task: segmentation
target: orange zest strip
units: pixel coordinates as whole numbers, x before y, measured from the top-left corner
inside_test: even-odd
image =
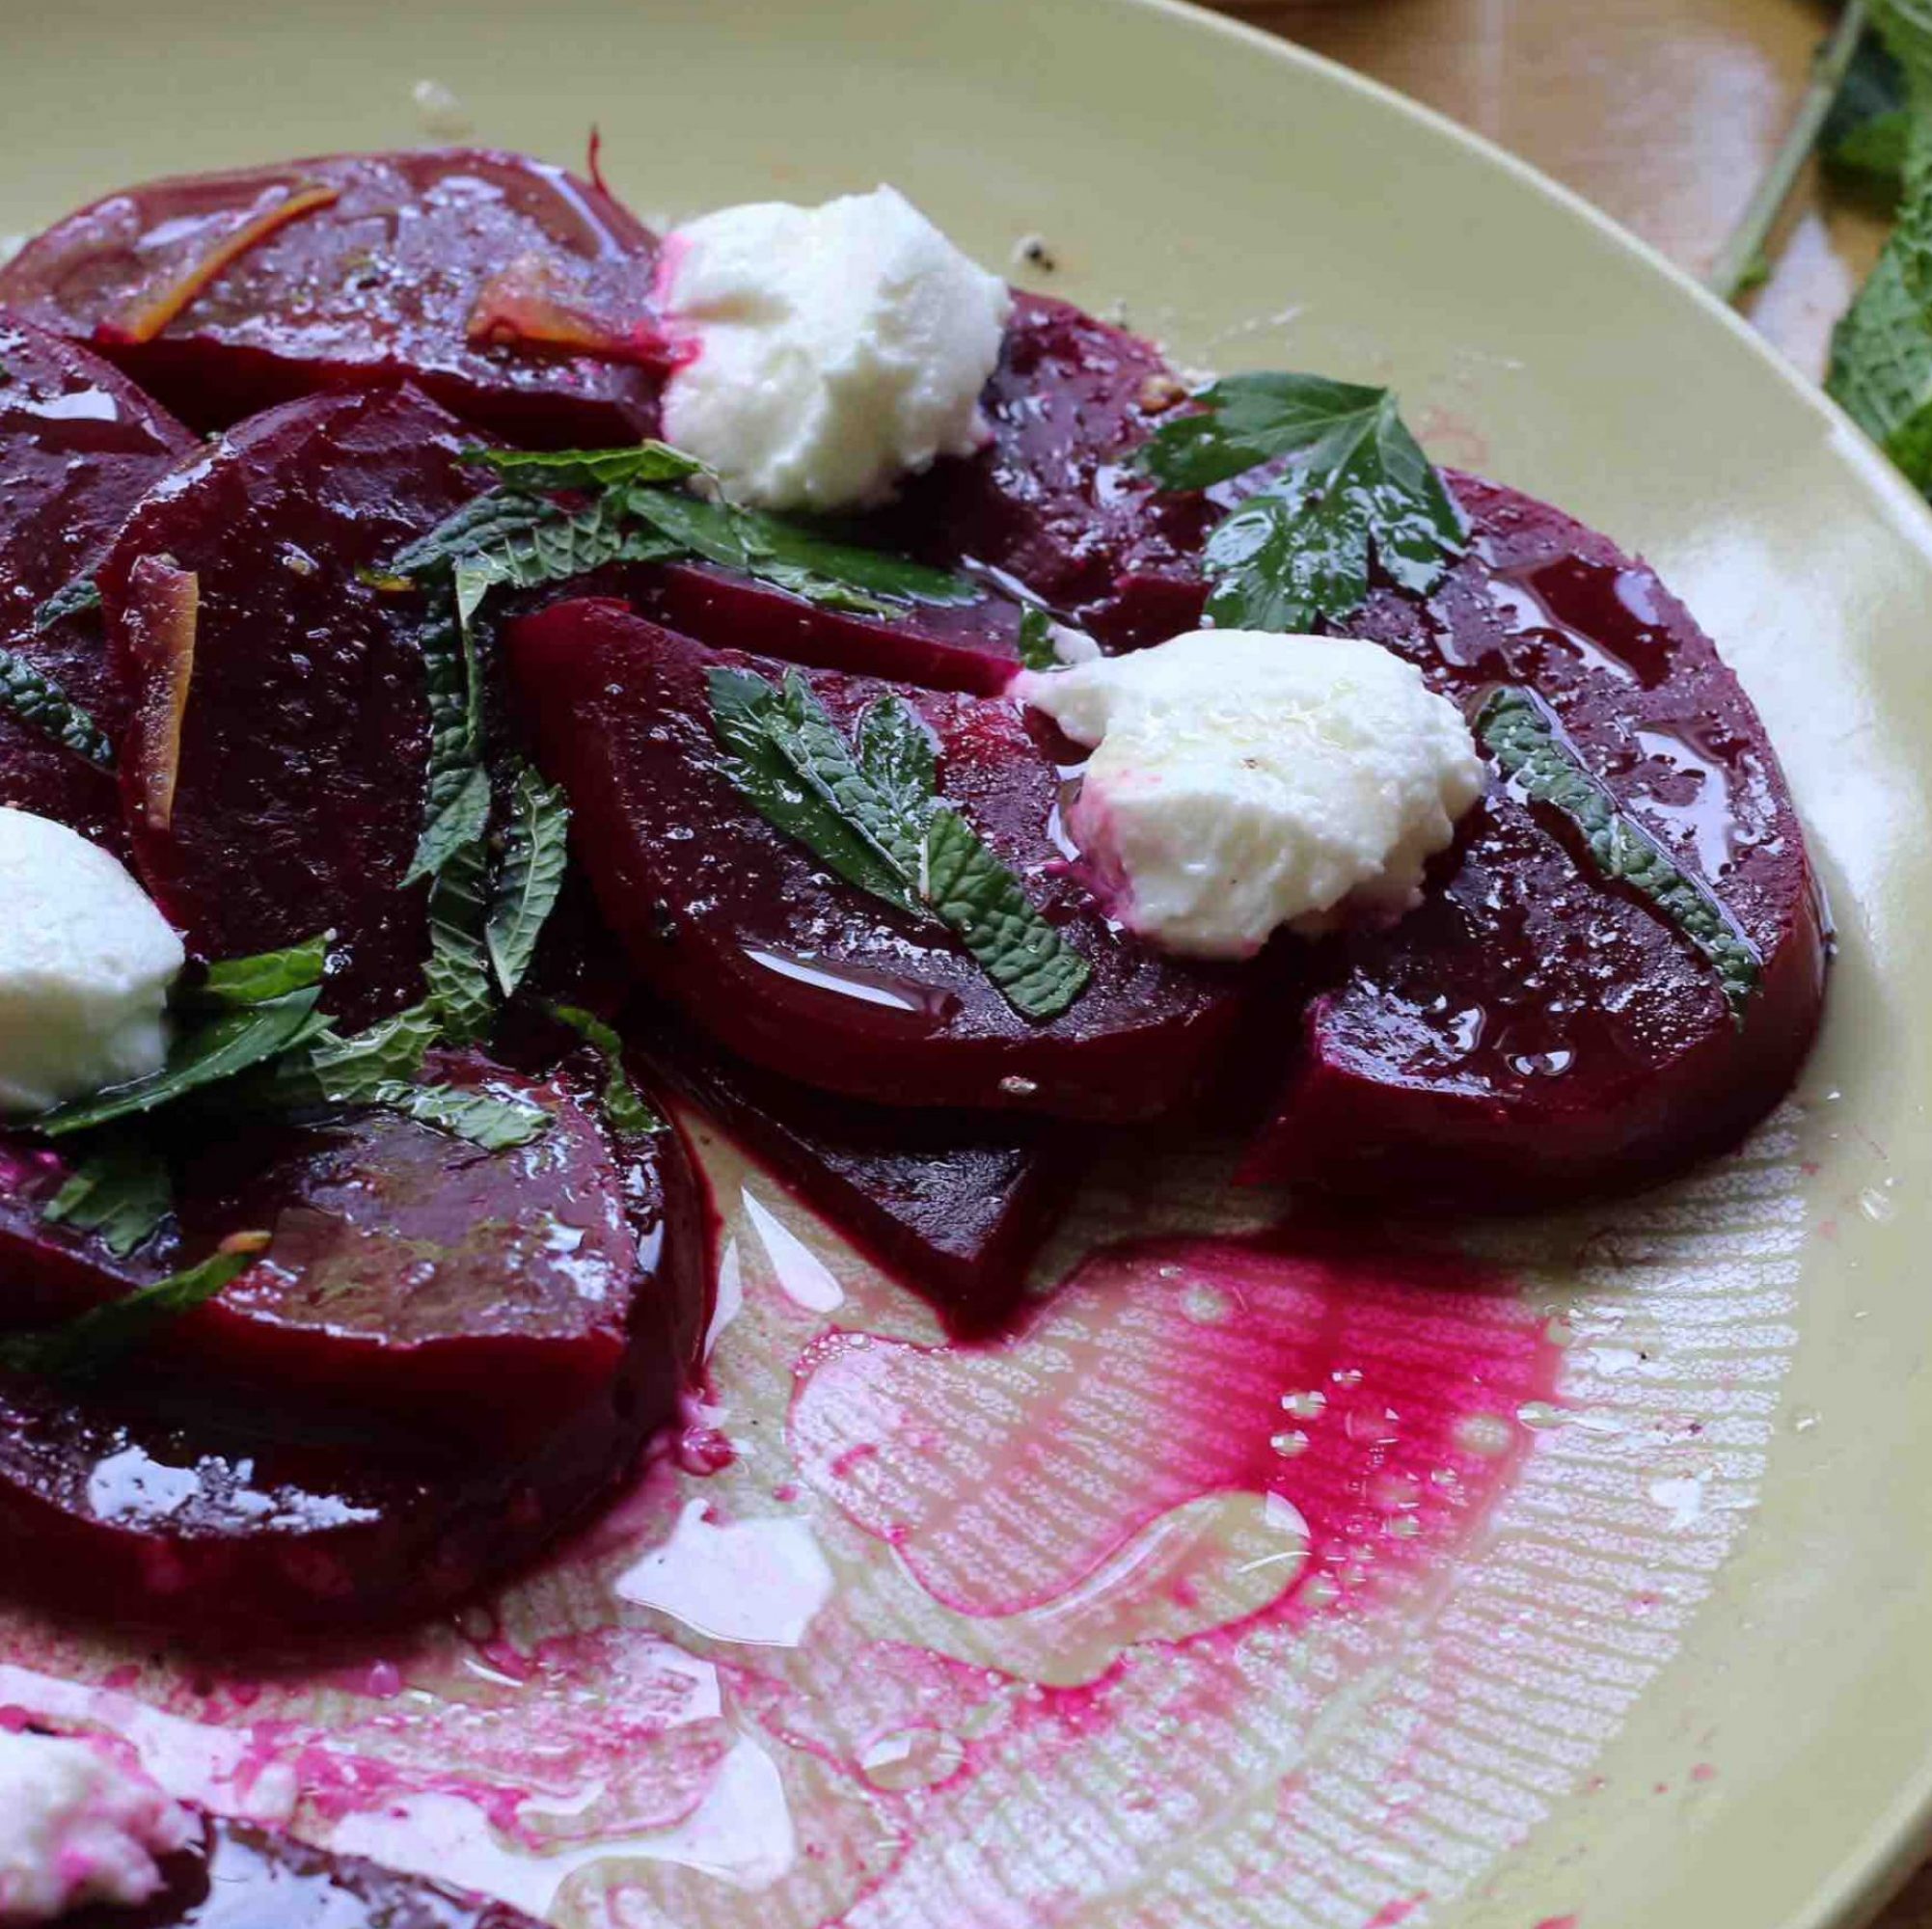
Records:
[[[127,606],[128,638],[148,680],[129,733],[132,751],[125,773],[131,800],[142,823],[152,831],[165,832],[171,827],[179,770],[183,721],[193,676],[199,611],[199,576],[179,569],[168,556],[142,556],[130,570]]]
[[[95,325],[95,339],[107,343],[136,345],[152,341],[172,323],[235,260],[297,219],[335,204],[341,197],[340,188],[318,184],[290,191],[283,199],[248,216],[177,277],[158,289],[123,305],[114,315]]]
[[[671,355],[668,343],[654,329],[642,322],[628,328],[613,326],[565,297],[558,291],[555,269],[539,257],[523,257],[489,281],[478,293],[467,322],[467,339],[473,346],[507,348],[539,354],[579,355],[605,361],[661,367]]]

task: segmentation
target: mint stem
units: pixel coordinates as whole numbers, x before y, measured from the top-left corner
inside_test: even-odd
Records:
[[[1866,0],[1846,0],[1835,30],[1814,58],[1810,79],[1790,128],[1742,215],[1706,277],[1706,285],[1725,302],[1733,303],[1764,278],[1765,250],[1772,231],[1817,140],[1832,104],[1840,88],[1866,27]]]

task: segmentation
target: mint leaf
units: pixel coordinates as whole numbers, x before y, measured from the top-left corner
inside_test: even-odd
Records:
[[[1888,249],[1896,252],[1901,278],[1908,292],[1924,312],[1932,303],[1932,101],[1911,119],[1901,173],[1902,191],[1896,225]]]
[[[315,1039],[329,1021],[316,1011],[320,989],[312,987],[254,1005],[239,1008],[181,1035],[162,1071],[150,1077],[54,1110],[30,1122],[33,1128],[56,1138],[148,1112],[262,1064]]]
[[[1866,177],[1873,184],[1894,191],[1900,186],[1908,133],[1912,121],[1904,74],[1896,60],[1874,34],[1864,35],[1829,111],[1820,135],[1820,150],[1829,164]]]
[[[1907,289],[1900,254],[1890,242],[1853,305],[1834,333],[1826,389],[1920,491],[1932,491],[1932,319]]]
[[[1062,667],[1054,643],[1051,621],[1045,611],[1029,604],[1022,611],[1017,638],[1018,655],[1023,667],[1034,672],[1047,672]]]
[[[1869,18],[1877,35],[1901,70],[1909,98],[1921,108],[1932,104],[1932,0],[1868,0]]]
[[[541,498],[491,492],[473,499],[427,534],[397,554],[390,566],[395,579],[407,580],[421,577],[454,561],[458,557],[487,550],[504,538],[522,532],[538,524],[563,520],[567,512]]]
[[[156,1326],[179,1317],[217,1295],[253,1264],[269,1243],[268,1234],[239,1234],[204,1262],[155,1284],[92,1309],[57,1327],[0,1338],[0,1365],[11,1371],[66,1378],[95,1372],[143,1344]]]
[[[419,1005],[345,1038],[331,1031],[276,1066],[274,1087],[266,1096],[274,1102],[300,1105],[378,1103],[376,1095],[389,1086],[414,1080],[440,1032],[436,1017],[424,1006]]]
[[[1229,377],[1197,393],[1200,409],[1166,421],[1139,452],[1138,463],[1166,490],[1202,490],[1275,460],[1290,465],[1212,531],[1203,562],[1214,584],[1208,613],[1221,626],[1297,631],[1351,612],[1366,599],[1372,557],[1399,586],[1419,595],[1432,591],[1464,542],[1462,520],[1439,476],[1402,422],[1392,392],[1306,375],[1274,373]]]
[[[111,744],[88,713],[68,698],[59,686],[15,653],[0,647],[0,716],[10,716],[101,769],[113,770],[115,760]]]
[[[463,450],[464,460],[490,468],[510,490],[541,492],[617,488],[637,484],[679,482],[705,473],[702,462],[661,442],[647,441],[638,445],[611,448],[534,451],[474,448]]]
[[[1529,799],[1558,810],[1578,829],[1593,864],[1604,878],[1626,884],[1649,899],[1716,970],[1723,993],[1738,1020],[1761,975],[1761,958],[1728,910],[1704,882],[1680,868],[1650,833],[1623,811],[1606,786],[1589,771],[1543,701],[1524,689],[1496,691],[1478,714],[1476,731],[1500,767]]]
[[[552,1128],[553,1116],[541,1106],[524,1099],[482,1091],[462,1090],[447,1085],[399,1082],[375,1086],[366,1099],[368,1103],[400,1113],[488,1151],[504,1151],[531,1143]]]
[[[937,797],[937,754],[921,719],[896,695],[887,694],[867,707],[849,747],[801,672],[788,671],[781,693],[756,673],[718,667],[709,672],[715,730],[730,752],[723,772],[775,827],[803,843],[845,880],[917,916],[936,916],[951,928],[1006,999],[1025,1016],[1048,1019],[1066,1010],[1090,981],[1090,967],[1029,902],[1019,880],[984,845],[957,811]]]
[[[475,1044],[488,1029],[494,1015],[493,986],[483,933],[485,924],[486,859],[481,841],[465,844],[450,855],[432,884],[428,907],[430,955],[424,966],[427,1005],[447,1037],[458,1044]]]
[[[1028,901],[1018,879],[992,854],[958,813],[943,804],[934,814],[927,836],[928,899],[1011,1004],[1027,1017],[1044,1020],[1058,1017],[1075,1001],[1091,979],[1091,967]]]
[[[123,1260],[157,1234],[173,1210],[173,1191],[167,1162],[150,1147],[129,1141],[106,1146],[82,1162],[42,1210],[43,1219],[97,1235],[115,1257]]]
[[[554,1019],[581,1034],[605,1062],[606,1077],[600,1098],[607,1124],[619,1134],[642,1136],[665,1130],[665,1122],[638,1092],[624,1066],[622,1038],[612,1026],[581,1007],[553,1003],[546,1008]]]
[[[219,1012],[248,1009],[321,984],[326,971],[331,934],[323,933],[297,945],[275,951],[213,963],[184,1001],[190,1008]]]
[[[544,925],[558,899],[567,871],[569,812],[564,794],[527,764],[519,770],[510,801],[504,847],[486,923],[486,944],[500,992],[506,997],[514,994],[529,968]]]
[[[487,772],[479,763],[462,771],[446,801],[425,826],[409,869],[402,882],[404,888],[441,873],[460,848],[480,841],[486,832],[492,805],[492,791]]]
[[[101,595],[96,582],[92,577],[84,576],[70,582],[41,605],[35,614],[33,627],[38,634],[69,617],[101,608]]]
[[[803,843],[840,877],[916,917],[924,910],[896,863],[840,802],[841,791],[860,808],[861,773],[799,672],[788,672],[783,694],[757,673],[716,666],[708,672],[714,729],[728,754],[722,772],[776,829]],[[870,813],[875,823],[884,810]]]

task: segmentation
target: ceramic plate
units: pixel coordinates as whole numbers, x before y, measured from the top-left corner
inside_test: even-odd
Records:
[[[1932,1793],[1932,1651],[1927,1143],[1931,519],[1827,405],[1693,286],[1564,193],[1421,111],[1272,41],[1149,0],[437,0],[237,12],[213,0],[65,0],[11,18],[0,74],[0,231],[25,230],[117,183],[173,170],[463,136],[575,161],[596,122],[612,185],[649,216],[897,181],[989,263],[1037,235],[1054,266],[1015,272],[1155,333],[1189,367],[1289,367],[1395,383],[1435,453],[1561,503],[1655,561],[1739,668],[1780,744],[1832,888],[1841,943],[1826,1038],[1792,1102],[1737,1156],[1664,1193],[1466,1241],[1512,1290],[1472,1295],[1444,1269],[1391,1263],[1346,1294],[1267,1263],[1235,1275],[1200,1242],[1295,1209],[1279,1197],[1225,1204],[1212,1158],[1103,1178],[1048,1271],[1119,1239],[1005,1351],[965,1355],[763,1177],[705,1136],[725,1238],[709,1423],[733,1450],[721,1473],[661,1468],[591,1540],[463,1623],[315,1670],[226,1677],[12,1617],[0,1624],[0,1700],[120,1729],[184,1793],[498,1892],[563,1922],[642,1929],[1047,1929],[1047,1925],[1758,1929],[1852,1921],[1908,1863]]]

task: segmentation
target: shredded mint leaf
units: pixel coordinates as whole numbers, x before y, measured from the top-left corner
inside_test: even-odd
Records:
[[[494,1016],[493,987],[484,937],[486,875],[485,847],[477,841],[454,851],[436,878],[429,898],[430,955],[424,968],[427,1003],[446,1036],[457,1044],[474,1044],[486,1033]]]
[[[312,987],[254,1005],[239,1008],[181,1035],[162,1071],[150,1077],[46,1113],[31,1122],[33,1128],[56,1138],[122,1119],[145,1114],[210,1085],[233,1077],[313,1040],[327,1027],[328,1020],[316,1011],[320,988]]]
[[[803,843],[841,877],[914,916],[936,916],[954,930],[1001,993],[1025,1016],[1048,1019],[1066,1010],[1090,980],[1090,967],[1029,902],[1019,880],[985,847],[961,816],[939,799],[936,751],[920,719],[895,695],[883,696],[862,715],[850,747],[800,671],[787,672],[782,692],[755,673],[720,667],[710,670],[714,727],[728,753],[724,774],[774,827]]]
[[[269,1242],[267,1234],[246,1234],[230,1240],[208,1260],[155,1284],[95,1307],[57,1327],[0,1338],[0,1365],[11,1371],[68,1379],[95,1372],[142,1345],[156,1327],[197,1308],[219,1293],[255,1263]]]
[[[403,1114],[487,1151],[510,1150],[532,1142],[550,1129],[554,1118],[542,1106],[522,1099],[479,1091],[461,1090],[448,1085],[396,1082],[373,1087],[366,1102]]]
[[[1525,689],[1503,689],[1488,698],[1477,718],[1477,733],[1503,770],[1529,798],[1561,811],[1579,829],[1593,863],[1604,878],[1626,883],[1649,899],[1716,970],[1722,992],[1738,1020],[1762,973],[1760,955],[1706,883],[1682,870],[1652,836],[1623,811],[1606,786],[1588,770],[1542,701]]]
[[[96,582],[92,577],[84,576],[70,582],[41,605],[35,615],[34,630],[43,632],[68,617],[97,610],[101,607],[101,595]]]
[[[174,1210],[173,1190],[167,1163],[153,1149],[131,1140],[105,1146],[82,1162],[41,1212],[43,1219],[97,1235],[116,1258],[124,1259],[154,1236]]]
[[[491,786],[486,770],[478,763],[463,772],[447,801],[425,826],[411,865],[402,882],[405,888],[424,879],[439,876],[459,849],[481,840],[487,830],[492,803]]]
[[[1200,490],[1284,458],[1290,467],[1231,514],[1211,536],[1204,561],[1214,585],[1209,612],[1222,626],[1295,631],[1351,612],[1366,599],[1372,556],[1398,585],[1419,595],[1432,591],[1464,542],[1462,520],[1439,476],[1402,422],[1392,392],[1308,375],[1274,373],[1229,377],[1198,392],[1199,411],[1169,419],[1140,451],[1139,463],[1164,489]]]
[[[1875,185],[1896,192],[1902,180],[1906,144],[1912,121],[1904,72],[1878,36],[1864,34],[1828,114],[1820,135],[1820,149],[1829,164],[1864,177]]]
[[[347,1037],[330,1031],[318,1037],[301,1052],[289,1055],[273,1068],[272,1086],[262,1095],[271,1103],[299,1106],[373,1104],[386,1087],[415,1080],[440,1032],[436,1016],[421,1004]]]
[[[406,582],[428,574],[462,557],[490,549],[504,538],[521,533],[535,525],[563,519],[566,513],[542,498],[493,492],[476,498],[421,539],[397,554],[391,566],[394,578]]]
[[[567,870],[569,809],[562,790],[546,782],[532,767],[520,768],[510,801],[504,848],[492,898],[484,936],[499,989],[505,997],[514,994],[529,968],[544,926],[558,897]]]
[[[1062,667],[1053,640],[1051,621],[1045,611],[1030,604],[1022,611],[1017,639],[1018,654],[1023,668],[1037,672],[1047,672]]]
[[[88,713],[67,696],[60,687],[14,652],[0,647],[0,715],[12,717],[103,770],[114,769],[112,745]]]
[[[606,1119],[612,1129],[624,1135],[646,1135],[665,1130],[665,1123],[638,1092],[623,1064],[623,1040],[613,1028],[585,1009],[554,1003],[546,1007],[552,1017],[582,1035],[605,1062],[606,1075],[600,1100]]]
[[[186,1002],[194,1009],[234,1011],[259,1006],[321,984],[327,968],[328,949],[333,934],[324,933],[286,949],[217,962],[209,965],[202,982],[194,988]]]
[[[704,465],[695,458],[660,442],[647,441],[638,445],[603,449],[530,451],[476,448],[464,450],[464,459],[490,468],[510,490],[543,492],[618,488],[632,485],[680,482],[704,473]]]
[[[1932,316],[1907,290],[1900,253],[1890,242],[1853,305],[1835,330],[1826,389],[1920,491],[1932,491]]]

